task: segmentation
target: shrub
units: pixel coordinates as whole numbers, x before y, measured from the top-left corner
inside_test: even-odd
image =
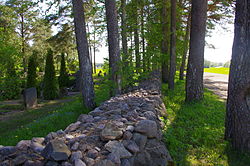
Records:
[[[37,83],[36,77],[37,79],[36,68],[37,64],[36,63],[36,58],[37,52],[33,52],[33,54],[29,59],[28,66],[27,81],[26,87],[28,88],[32,87],[36,87]]]
[[[61,62],[60,75],[58,79],[59,86],[60,88],[67,87],[69,83],[69,78],[68,74],[66,70],[65,58],[65,54],[63,52],[61,55]]]
[[[55,74],[55,70],[53,58],[53,53],[51,49],[49,49],[47,53],[46,61],[45,72],[44,79],[43,84],[44,82],[43,93],[44,99],[51,100],[52,100],[58,97],[58,87],[56,78]]]

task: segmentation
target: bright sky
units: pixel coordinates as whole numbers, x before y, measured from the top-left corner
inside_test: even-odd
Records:
[[[233,38],[234,26],[233,24],[230,24],[226,25],[222,25],[228,29],[226,30],[222,28],[222,27],[218,25],[211,33],[210,37],[206,37],[206,42],[209,44],[214,44],[212,45],[216,48],[215,49],[207,47],[206,45],[205,52],[205,59],[214,62],[220,62],[224,63],[230,60],[231,60],[232,48],[233,42]],[[96,53],[96,59],[97,63],[103,63],[103,58],[107,58],[108,56],[108,47],[107,47],[104,46],[99,48],[99,52]]]
[[[209,44],[213,44],[215,48],[215,49],[210,48],[206,46],[205,51],[205,59],[214,62],[222,62],[224,63],[230,60],[231,60],[232,48],[233,43],[233,39],[234,35],[233,36],[234,29],[234,25],[232,24],[228,24],[227,26],[226,24],[227,30],[222,29],[220,26],[217,26],[213,32],[211,33],[211,37],[206,37],[206,42]]]

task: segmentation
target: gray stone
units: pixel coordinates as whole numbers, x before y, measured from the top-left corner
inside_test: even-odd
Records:
[[[136,124],[135,131],[141,133],[145,134],[148,138],[153,138],[157,137],[157,125],[155,121],[149,120],[142,120],[140,121]]]
[[[143,151],[139,153],[135,156],[134,161],[134,165],[139,166],[153,166],[154,164],[152,163],[150,154],[145,151]]]
[[[121,166],[133,166],[128,159],[122,159],[121,162]]]
[[[115,163],[112,162],[112,161],[106,159],[104,160],[99,161],[96,165],[95,163],[95,166],[116,166]]]
[[[46,146],[44,146],[37,142],[31,142],[31,146],[30,146],[32,150],[33,150],[38,153],[41,153],[45,147]]]
[[[73,166],[71,163],[67,162],[63,162],[62,165],[63,166]]]
[[[23,140],[19,142],[18,143],[16,146],[17,149],[19,150],[26,151],[31,145],[31,141],[29,140]]]
[[[133,134],[129,131],[125,131],[123,135],[123,139],[126,140],[130,140],[133,136]]]
[[[143,113],[143,116],[147,118],[145,119],[156,121],[157,120],[157,116],[151,111],[147,111]]]
[[[13,161],[14,166],[15,165],[19,165],[23,164],[27,161],[27,157],[24,155],[21,155],[17,156]]]
[[[68,126],[65,130],[65,132],[69,133],[67,132],[72,132],[75,131],[78,127],[79,129],[79,127],[81,123],[82,122],[77,121],[76,123],[73,123]]]
[[[49,161],[44,165],[47,166],[58,166],[58,163],[54,161]]]
[[[83,123],[90,123],[94,121],[94,119],[92,115],[82,114],[78,117],[78,121],[82,122]]]
[[[11,165],[9,160],[6,160],[2,162],[1,161],[0,166],[10,166]]]
[[[118,165],[122,164],[121,163],[120,157],[118,153],[110,153],[107,157],[107,159],[112,161],[114,164]]]
[[[78,149],[79,145],[79,142],[76,142],[72,145],[71,150],[75,150],[74,151]]]
[[[134,154],[138,152],[139,152],[139,148],[137,144],[136,145],[135,141],[131,140],[125,140],[124,139],[123,144],[125,147],[127,149]]]
[[[104,141],[107,140],[113,140],[118,139],[122,137],[123,133],[122,129],[118,127],[112,123],[107,123],[109,124],[106,124],[104,129],[103,129],[101,133],[101,137]]]
[[[133,136],[132,140],[136,141],[135,142],[139,147],[140,151],[143,150],[146,144],[147,140],[147,136],[137,133],[136,132]]]
[[[128,126],[127,126],[126,130],[132,132],[133,132],[135,128],[133,127],[135,126],[130,125]]]
[[[95,160],[91,158],[85,157],[84,160],[87,164],[89,166],[93,166],[95,164]]]
[[[60,161],[67,160],[68,158],[71,154],[70,150],[69,149],[65,143],[61,140],[54,139],[56,140],[52,140],[49,144],[48,143],[42,152],[42,156],[46,158],[47,159],[52,159],[56,161]]]
[[[100,114],[104,113],[103,109],[102,111],[99,107],[89,113],[89,115],[95,116],[99,116]]]
[[[87,157],[95,159],[98,155],[98,151],[94,149],[90,149],[87,153],[86,155]]]
[[[27,160],[24,165],[25,166],[43,166],[44,165],[43,162],[39,161],[37,161]]]
[[[34,142],[41,144],[43,144],[43,143],[45,139],[42,137],[34,137],[34,139],[33,137],[31,141]]]
[[[24,104],[26,108],[32,108],[37,106],[37,92],[36,88],[32,87],[32,88],[25,89],[23,92],[23,94]]]
[[[67,134],[62,130],[59,130],[55,133],[57,133],[58,137],[63,137]]]
[[[114,153],[120,156],[120,158],[128,158],[132,156],[132,154],[128,151],[127,151],[122,143],[118,141],[109,141],[106,145],[105,143],[105,147],[109,152]]]
[[[78,152],[72,152],[70,160],[72,161],[70,162],[73,162],[78,159],[81,159],[83,156],[81,151],[76,151]]]
[[[116,115],[121,115],[121,109],[117,109],[113,110],[107,111],[102,114],[105,116],[110,116],[113,115],[111,116]]]
[[[77,166],[86,166],[86,165],[81,159],[77,159],[76,161],[75,159],[74,165]]]
[[[7,156],[12,154],[16,152],[18,150],[13,146],[8,146],[0,148],[0,154],[4,156]]]

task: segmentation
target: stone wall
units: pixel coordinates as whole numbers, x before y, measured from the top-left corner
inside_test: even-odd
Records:
[[[162,135],[161,128],[164,124],[160,121],[159,117],[165,114],[165,107],[160,97],[159,81],[152,79],[143,83],[140,87],[150,87],[148,84],[153,86],[144,90],[142,89],[112,98],[104,103],[99,107],[87,114],[81,114],[76,122],[70,125],[64,130],[49,133],[45,138],[34,138],[31,140],[25,140],[21,141],[15,146],[0,147],[0,166],[18,165],[33,166],[38,166],[42,165],[51,166],[103,166],[165,166],[173,165],[171,157],[162,140]]]

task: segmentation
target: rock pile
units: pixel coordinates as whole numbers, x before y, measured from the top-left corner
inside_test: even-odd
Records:
[[[33,166],[38,166],[42,165],[51,166],[112,166],[161,166],[172,165],[172,160],[167,149],[162,141],[162,137],[161,126],[163,125],[159,118],[160,116],[164,116],[165,111],[165,107],[161,100],[159,91],[149,90],[139,90],[112,98],[104,103],[99,107],[94,110],[87,115],[85,114],[80,115],[77,121],[69,126],[64,130],[49,133],[45,138],[34,138],[31,140],[25,140],[21,141],[15,146],[0,147],[0,166],[18,165]]]

